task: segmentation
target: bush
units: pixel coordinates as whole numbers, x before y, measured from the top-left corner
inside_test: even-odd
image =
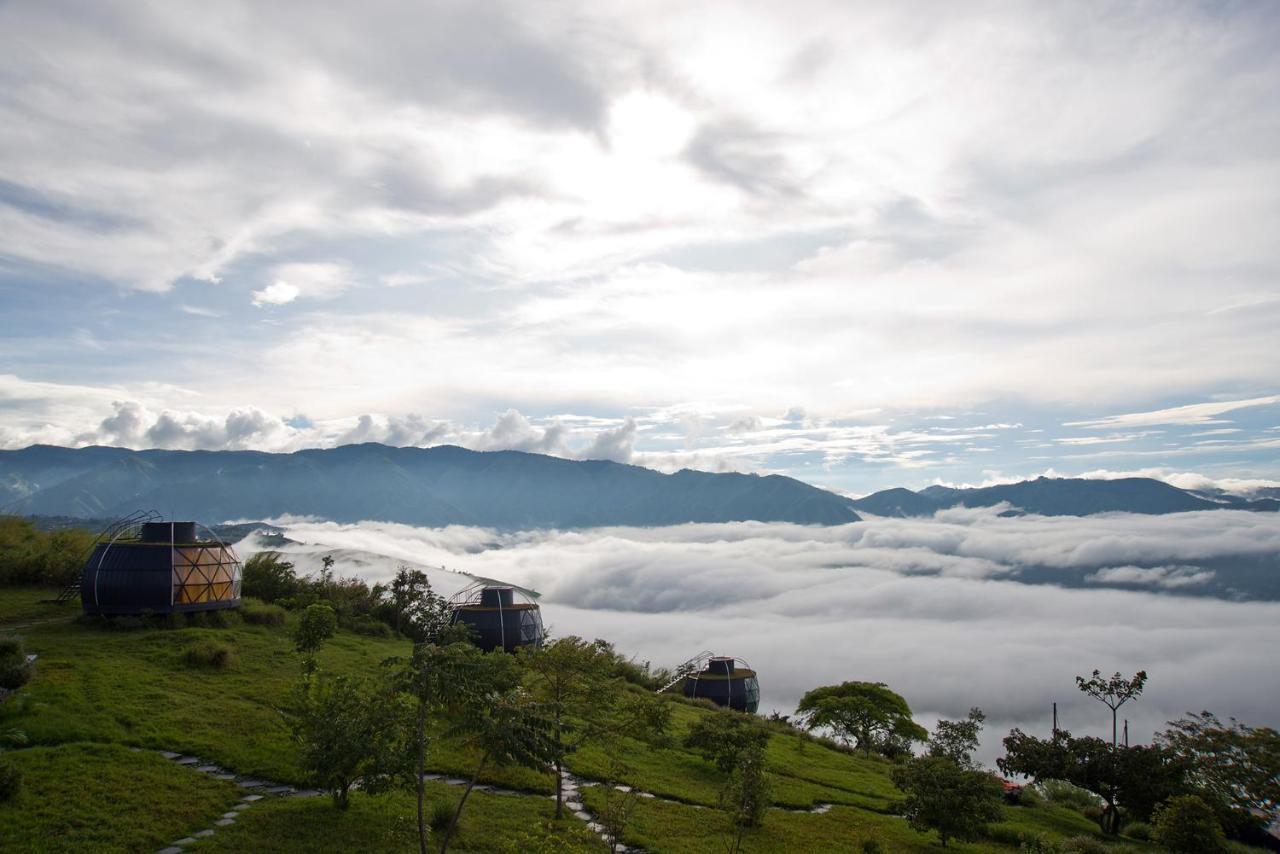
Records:
[[[22,772],[17,766],[0,756],[0,804],[16,798],[21,789],[22,781]]]
[[[1064,840],[1056,849],[1063,854],[1108,854],[1111,850],[1108,846],[1096,838],[1085,835],[1080,835]]]
[[[1049,803],[1081,811],[1091,807],[1100,807],[1101,801],[1095,794],[1065,781],[1059,780],[1046,779],[1036,783],[1033,788]]]
[[[251,598],[242,599],[240,611],[241,616],[246,623],[254,625],[275,626],[283,625],[286,621],[287,613],[284,608],[273,604],[267,604],[259,600]]]
[[[20,688],[28,682],[34,674],[34,665],[27,661],[27,656],[22,639],[16,636],[0,638],[0,688],[11,691]]]
[[[201,641],[185,649],[181,656],[183,662],[190,666],[197,667],[208,667],[218,669],[226,669],[233,666],[237,661],[235,649],[224,643],[212,641]]]
[[[1123,832],[1125,836],[1140,841],[1150,841],[1152,837],[1152,829],[1150,825],[1144,822],[1133,822],[1125,827]]]
[[[346,622],[345,627],[358,634],[374,637],[390,638],[394,633],[390,626],[378,620],[368,616],[360,616]]]
[[[301,582],[296,576],[292,563],[283,560],[279,552],[269,551],[255,554],[244,563],[242,578],[242,593],[246,596],[251,596],[267,603],[273,603],[296,595],[301,590]]]
[[[1224,836],[1219,821],[1211,808],[1200,797],[1193,795],[1185,795],[1171,798],[1156,809],[1151,834],[1153,840],[1175,854],[1209,854],[1226,850]]]
[[[294,633],[296,649],[305,654],[314,654],[326,640],[333,636],[337,627],[337,615],[328,604],[318,603],[308,606],[303,612]]]
[[[432,806],[429,817],[429,825],[432,830],[438,833],[444,832],[452,821],[456,805],[447,801],[437,801]]]

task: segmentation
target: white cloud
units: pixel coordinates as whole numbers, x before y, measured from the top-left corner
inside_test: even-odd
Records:
[[[1242,400],[1220,401],[1187,405],[1154,411],[1121,414],[1091,421],[1066,422],[1065,426],[1096,428],[1129,427],[1156,425],[1191,425],[1220,423],[1214,417],[1245,408],[1274,405],[1280,402],[1280,394]]]
[[[252,293],[252,301],[255,306],[276,305],[283,305],[293,301],[302,293],[299,287],[282,280],[278,280],[261,289]]]

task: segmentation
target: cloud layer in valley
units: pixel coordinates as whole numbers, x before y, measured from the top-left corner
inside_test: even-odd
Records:
[[[999,733],[1014,725],[1044,728],[1051,702],[1058,701],[1065,726],[1077,732],[1103,733],[1105,710],[1076,693],[1072,676],[1097,669],[1151,672],[1149,693],[1126,711],[1136,737],[1144,738],[1187,710],[1209,709],[1256,724],[1275,725],[1280,672],[1271,651],[1280,640],[1280,602],[1239,602],[1158,592],[1194,586],[1196,558],[1275,554],[1280,547],[1280,515],[1224,511],[1155,517],[1009,518],[984,510],[946,512],[931,520],[879,520],[828,528],[753,523],[508,534],[469,528],[423,529],[374,522],[355,525],[283,520],[286,535],[303,543],[285,549],[303,570],[318,566],[320,555],[336,548],[340,570],[386,581],[400,561],[498,578],[541,591],[545,618],[556,633],[606,637],[637,658],[670,667],[706,647],[745,658],[762,673],[763,708],[789,712],[807,688],[845,679],[883,680],[902,692],[922,719],[962,716],[971,705],[982,705],[992,719],[983,757],[997,756]],[[1033,564],[1076,573],[1083,585],[1075,588],[1022,583],[1017,570]],[[447,593],[469,579],[435,570],[434,583]]]

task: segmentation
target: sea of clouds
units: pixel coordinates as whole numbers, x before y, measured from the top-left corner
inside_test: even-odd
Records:
[[[1235,602],[1165,592],[1198,584],[1195,561],[1226,555],[1264,555],[1280,553],[1280,514],[1217,511],[1160,516],[1002,517],[993,509],[955,509],[928,519],[874,519],[832,528],[757,522],[507,533],[458,526],[430,529],[378,522],[343,524],[295,519],[276,520],[295,543],[283,549],[303,572],[315,569],[324,554],[336,554],[339,573],[385,582],[402,562],[430,569],[435,587],[448,594],[472,580],[458,571],[537,589],[546,622],[554,633],[607,638],[635,659],[670,667],[704,649],[745,659],[761,673],[762,711],[791,712],[806,689],[849,679],[884,681],[906,697],[922,723],[962,715],[975,704],[989,714],[981,758],[991,763],[1000,753],[999,739],[1012,725],[1044,733],[1056,700],[1062,725],[1078,734],[1110,735],[1107,709],[1079,694],[1073,683],[1077,673],[1148,670],[1150,685],[1140,700],[1124,708],[1133,740],[1144,740],[1182,713],[1206,709],[1256,725],[1280,725],[1280,602]],[[1022,583],[1019,570],[1032,565],[1079,572],[1082,587]],[[1110,581],[1149,585],[1149,590],[1103,588]],[[242,556],[261,547],[253,536],[239,546]]]

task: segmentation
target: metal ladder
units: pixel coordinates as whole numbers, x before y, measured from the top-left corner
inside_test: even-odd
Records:
[[[662,693],[668,690],[702,668],[708,659],[714,657],[714,653],[710,651],[704,651],[676,667],[674,678],[657,690],[656,693]]]
[[[86,563],[99,543],[112,541],[123,531],[132,527],[140,527],[142,523],[162,520],[162,516],[155,510],[138,510],[128,516],[116,520],[103,529],[94,539],[80,562],[82,565]],[[56,604],[62,604],[69,601],[81,592],[81,578],[77,578],[65,586],[54,599],[49,600]]]

